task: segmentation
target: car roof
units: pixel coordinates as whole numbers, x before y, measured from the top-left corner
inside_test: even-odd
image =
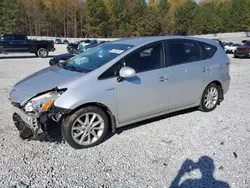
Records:
[[[110,43],[117,44],[123,44],[137,46],[142,44],[146,44],[163,40],[174,39],[185,39],[196,40],[204,42],[207,42],[213,44],[217,44],[216,41],[208,39],[200,38],[196,37],[182,36],[153,36],[151,37],[141,37],[125,38],[113,41]]]

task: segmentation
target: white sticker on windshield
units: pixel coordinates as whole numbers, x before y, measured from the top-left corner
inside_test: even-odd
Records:
[[[114,49],[113,49],[108,52],[113,53],[120,54],[124,52],[124,50]]]

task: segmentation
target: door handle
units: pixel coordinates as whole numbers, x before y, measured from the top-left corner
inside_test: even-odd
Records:
[[[165,82],[169,80],[170,79],[166,76],[163,76],[159,77],[158,81],[159,79],[159,82]]]

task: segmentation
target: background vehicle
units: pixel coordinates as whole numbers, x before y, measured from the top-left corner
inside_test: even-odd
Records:
[[[235,58],[240,57],[250,57],[250,41],[247,41],[244,43],[235,50],[234,55]]]
[[[229,42],[225,44],[224,47],[225,51],[227,52],[229,47],[230,47],[235,43],[231,42]]]
[[[87,40],[83,42],[81,42],[78,46],[78,48],[82,48],[81,47],[91,44],[89,45],[96,45],[100,42],[96,40]]]
[[[69,53],[74,53],[78,48],[79,44],[86,41],[87,40],[80,40],[82,41],[77,41],[73,43],[69,43],[67,47],[66,48]]]
[[[59,62],[68,60],[70,58],[75,56],[79,54],[87,51],[90,50],[90,49],[95,47],[99,45],[94,44],[90,44],[85,46],[84,46],[77,50],[73,53],[68,53],[59,55],[52,58],[49,62],[50,66],[52,66],[58,64]]]
[[[57,44],[62,44],[64,43],[60,40],[62,39],[56,39],[55,42]]]
[[[236,49],[240,46],[242,45],[238,44],[234,43],[236,44],[232,44],[231,46],[227,46],[226,51],[226,53],[234,53]]]
[[[26,35],[16,34],[5,34],[0,36],[0,53],[21,53],[28,52],[33,53],[37,56],[41,57],[42,58],[47,57],[49,52],[51,51],[55,51],[54,45],[54,41],[47,41],[43,40],[39,41],[35,40],[28,40],[27,36]]]
[[[10,100],[16,109],[13,118],[15,124],[23,138],[36,137],[38,133],[42,134],[47,128],[46,122],[49,118],[61,123],[61,129],[64,139],[74,148],[85,148],[94,146],[104,141],[110,127],[115,132],[116,128],[172,112],[194,107],[198,107],[201,111],[208,112],[212,111],[224,100],[224,95],[229,89],[230,81],[228,57],[216,41],[189,37],[172,37],[150,37],[119,40],[101,45],[84,53],[78,55],[63,63],[60,63],[56,66],[48,67],[22,80],[13,87],[10,94]],[[31,131],[24,135],[25,127]]]
[[[64,39],[63,42],[63,44],[69,44],[69,41],[66,39]]]

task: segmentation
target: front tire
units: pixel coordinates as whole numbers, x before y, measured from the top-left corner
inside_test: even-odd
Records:
[[[108,131],[108,118],[105,112],[100,108],[96,106],[87,106],[75,112],[67,117],[66,118],[63,122],[61,126],[61,128],[62,134],[67,143],[72,147],[76,149],[80,149],[92,147],[97,145],[104,141],[107,135]]]
[[[43,48],[39,48],[41,49],[38,49],[37,54],[40,58],[43,58],[48,57],[48,53],[47,49]]]
[[[199,110],[203,111],[204,112],[210,112],[214,110],[217,106],[219,102],[219,96],[220,86],[214,83],[211,83],[211,84],[207,86],[203,93],[201,100],[200,107],[199,105]]]

